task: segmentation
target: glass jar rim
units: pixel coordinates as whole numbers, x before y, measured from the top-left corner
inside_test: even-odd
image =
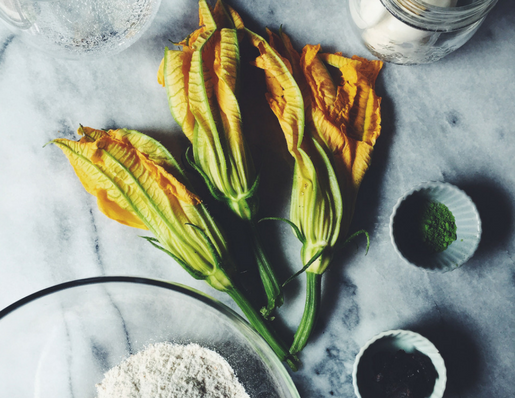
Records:
[[[426,3],[424,0],[380,0],[384,7],[395,17],[404,23],[417,29],[435,32],[451,32],[462,29],[483,19],[499,0],[479,0],[470,4],[454,7],[442,7]]]

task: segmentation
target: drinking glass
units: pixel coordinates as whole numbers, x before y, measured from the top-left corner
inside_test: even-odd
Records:
[[[138,40],[151,23],[158,10],[161,0],[0,0],[0,18],[4,20],[11,29],[27,43],[55,57],[74,59],[92,58],[115,54],[125,49]]]

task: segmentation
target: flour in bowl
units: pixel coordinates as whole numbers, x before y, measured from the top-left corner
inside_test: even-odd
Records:
[[[98,394],[96,398],[249,398],[243,387],[239,382],[233,370],[224,358],[215,352],[195,344],[182,345],[167,343],[157,343],[149,346],[141,352],[131,356],[118,365],[109,370],[101,383],[96,385]]]

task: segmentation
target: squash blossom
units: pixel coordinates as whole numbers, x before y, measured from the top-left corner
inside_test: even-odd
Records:
[[[247,145],[243,136],[241,115],[238,101],[240,58],[239,53],[238,30],[243,29],[243,23],[237,12],[218,1],[213,11],[204,0],[199,1],[199,28],[178,44],[182,49],[176,50],[167,48],[158,73],[158,81],[166,88],[170,110],[174,118],[192,144],[194,165],[201,173],[214,196],[223,201],[242,219],[249,220],[255,216],[257,209],[257,199],[254,194],[257,186],[257,177]]]
[[[199,5],[199,28],[178,44],[182,49],[165,49],[165,54],[158,73],[158,80],[166,89],[170,110],[174,118],[192,144],[193,159],[188,159],[189,163],[200,173],[213,196],[226,204],[241,219],[249,222],[253,241],[253,248],[261,278],[268,300],[267,306],[262,312],[267,318],[275,306],[280,306],[283,301],[281,289],[274,272],[264,252],[255,227],[255,220],[258,210],[258,199],[256,194],[259,182],[247,144],[243,135],[241,114],[238,99],[239,92],[240,70],[239,40],[243,39],[244,29],[243,21],[234,9],[225,5],[219,0],[212,10],[205,0],[200,0]]]
[[[324,144],[327,150],[332,156],[343,197],[343,216],[341,233],[343,237],[347,235],[353,216],[358,191],[365,174],[370,165],[373,148],[380,134],[381,126],[380,104],[382,99],[375,93],[375,82],[383,64],[380,60],[371,61],[357,56],[350,58],[343,57],[341,53],[332,54],[320,53],[320,45],[306,45],[303,50],[301,61],[302,68],[309,86],[313,105],[311,109],[315,139]],[[333,80],[325,64],[339,69],[341,77],[337,85]]]
[[[65,153],[86,190],[97,198],[98,207],[108,217],[128,226],[149,230],[156,238],[145,238],[156,247],[166,252],[196,279],[203,279],[214,288],[230,295],[240,307],[251,323],[272,347],[281,360],[286,360],[294,370],[298,364],[296,358],[288,353],[287,349],[233,282],[232,277],[235,268],[223,234],[198,197],[193,191],[189,183],[176,161],[162,145],[150,137],[133,130],[121,129],[105,131],[82,127],[77,131],[82,137],[78,142],[65,139],[56,139],[51,141]]]
[[[254,33],[247,31],[253,44],[261,52],[254,64],[265,71],[268,92],[266,97],[282,128],[289,150],[295,161],[292,190],[290,215],[291,221],[302,244],[301,257],[307,279],[307,289],[305,310],[289,352],[297,353],[305,346],[316,320],[321,292],[321,276],[329,265],[335,252],[347,234],[353,215],[357,193],[364,175],[369,166],[373,146],[380,132],[380,98],[375,94],[374,83],[382,64],[378,61],[369,61],[356,57],[348,59],[339,54],[318,54],[320,47],[307,45],[300,56],[294,49],[288,37],[281,31],[279,36],[268,31],[270,44]],[[340,68],[341,78],[336,84],[324,63]]]

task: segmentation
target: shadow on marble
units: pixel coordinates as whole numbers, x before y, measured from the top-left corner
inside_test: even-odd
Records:
[[[291,191],[293,170],[293,159],[288,151],[284,135],[277,119],[267,103],[265,94],[267,90],[263,71],[250,64],[259,54],[257,50],[244,40],[241,52],[241,93],[252,93],[252,95],[240,95],[240,101],[245,138],[247,139],[256,170],[260,177],[260,182],[258,191],[259,205],[258,219],[266,217],[282,217],[289,218],[289,207]],[[280,282],[284,281],[300,268],[300,243],[298,250],[290,250],[284,246],[288,242],[295,242],[293,233],[287,224],[279,221],[264,221],[257,224],[257,228],[265,250]],[[288,285],[284,292],[284,304],[278,312],[282,315],[287,314],[295,300],[303,296],[303,290],[301,284],[297,280]],[[279,316],[274,321],[274,327],[289,345],[291,342],[292,330],[287,326],[283,317]],[[248,16],[242,15],[248,28],[255,30],[256,27]],[[254,263],[253,257],[246,253],[247,261]],[[248,283],[253,283],[250,277]],[[293,256],[288,255],[293,251]],[[241,253],[243,259],[245,253]]]
[[[471,197],[478,210],[482,224],[482,236],[477,251],[471,260],[471,264],[481,264],[483,260],[513,240],[514,229],[513,220],[515,209],[514,205],[515,201],[503,187],[486,176],[475,176],[473,180],[456,182],[458,186]]]
[[[470,328],[459,323],[459,314],[447,314],[444,320],[431,317],[421,317],[422,321],[412,325],[407,325],[400,329],[411,330],[424,336],[430,340],[437,348],[440,352],[445,362],[448,380],[446,390],[444,397],[463,397],[468,396],[476,390],[477,383],[480,378],[480,371],[483,366],[480,354],[480,348],[476,338]]]
[[[374,234],[374,228],[378,221],[378,216],[380,209],[379,205],[382,200],[381,192],[383,191],[384,178],[389,161],[390,155],[390,151],[395,133],[395,110],[393,102],[390,98],[385,87],[385,82],[380,72],[376,85],[376,90],[379,96],[382,97],[381,106],[381,133],[374,147],[371,165],[364,178],[358,194],[354,216],[350,229],[350,233],[363,229],[367,230],[372,238]],[[390,64],[385,64],[382,68],[389,68]]]
[[[250,1],[248,5],[244,4],[235,4],[235,2],[230,0],[224,0],[224,3],[236,9],[236,10],[243,20],[246,28],[264,37],[268,37],[266,35],[265,28],[268,27],[272,30],[276,32],[280,26],[273,22],[277,19],[274,16],[275,13],[272,5],[268,7],[265,15],[264,11],[260,17],[270,22],[265,26],[261,23],[257,21],[253,14],[249,13],[248,10],[253,10],[253,5]]]
[[[512,26],[515,22],[515,8],[512,0],[498,0],[498,2],[488,15],[480,28],[469,42],[475,43],[477,44],[482,43],[490,44],[494,36],[494,31],[496,26],[501,20],[505,20],[507,24]]]
[[[459,49],[443,58],[439,63],[451,63],[464,56],[465,53],[477,53],[477,59],[486,56],[482,50],[486,47],[491,46],[495,43],[496,37],[495,32],[500,21],[505,21],[508,26],[513,26],[515,23],[515,8],[513,4],[513,0],[499,0],[472,38]]]
[[[191,145],[189,141],[186,136],[182,133],[181,129],[173,121],[169,129],[162,130],[156,129],[145,129],[141,131],[143,133],[155,139],[161,143],[181,165],[184,169],[185,167],[182,161],[187,148]]]
[[[240,99],[244,131],[252,156],[257,173],[260,177],[260,183],[258,193],[260,207],[258,215],[259,219],[266,217],[289,217],[289,205],[291,192],[293,169],[293,160],[288,151],[284,135],[277,119],[270,108],[266,100],[266,85],[264,72],[249,63],[260,55],[258,51],[247,42],[243,42],[241,54],[242,58],[241,63],[242,78],[241,83],[241,93],[252,93],[252,95],[240,95]],[[301,256],[292,259],[287,258],[286,252],[280,243],[285,239],[280,237],[285,235],[292,239],[294,233],[284,224],[277,221],[267,221],[258,224],[258,229],[270,259],[274,262],[274,266],[281,281],[286,280],[295,270],[288,268],[287,264],[296,262]]]

